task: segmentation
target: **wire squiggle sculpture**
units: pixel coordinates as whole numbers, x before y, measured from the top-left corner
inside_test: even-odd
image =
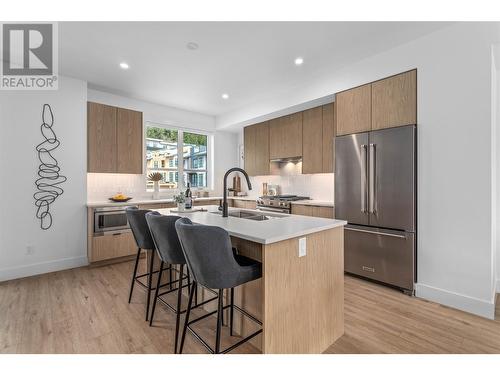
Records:
[[[54,116],[51,108],[49,104],[44,104],[42,112],[42,123],[40,127],[41,134],[46,139],[35,147],[36,149],[40,163],[38,170],[38,178],[35,182],[37,190],[33,196],[35,200],[36,212],[36,216],[40,221],[40,226],[42,230],[48,230],[52,225],[53,219],[50,210],[51,204],[65,191],[59,186],[67,180],[66,176],[60,175],[60,168],[57,161],[51,153],[61,145],[53,129],[54,121]]]

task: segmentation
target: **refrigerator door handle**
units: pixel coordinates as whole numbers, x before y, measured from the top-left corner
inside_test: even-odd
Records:
[[[377,208],[376,185],[376,144],[370,143],[369,147],[370,151],[369,160],[370,158],[369,167],[369,213],[376,214]]]
[[[361,192],[361,213],[367,213],[367,156],[368,158],[367,149],[367,145],[362,143],[361,148],[361,171],[360,176],[361,182],[360,180]]]
[[[392,237],[403,239],[404,239],[408,238],[404,235],[401,235],[383,232],[366,230],[362,229],[359,229],[345,226],[344,229],[347,230],[351,231],[364,233],[378,235]]]

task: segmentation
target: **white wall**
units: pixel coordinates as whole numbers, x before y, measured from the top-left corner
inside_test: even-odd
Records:
[[[496,187],[495,195],[496,203],[496,221],[493,229],[496,230],[496,251],[495,258],[496,266],[495,264],[496,272],[496,293],[500,293],[500,228],[498,215],[500,214],[500,96],[500,45],[496,45],[494,49],[495,63],[495,67],[492,80],[494,89],[492,99],[494,119],[493,123],[495,128],[495,137],[493,138],[496,146],[496,164],[495,168],[496,176]]]
[[[488,317],[494,314],[492,259],[492,209],[491,88],[491,45],[499,41],[498,23],[458,23],[406,44],[351,65],[328,76],[323,76],[306,87],[297,89],[293,93],[217,117],[217,128],[231,128],[235,125],[246,124],[259,117],[352,87],[414,68],[418,69],[418,274],[416,295]]]
[[[214,189],[210,191],[211,195],[222,195],[222,178],[226,170],[237,165],[237,132],[215,131],[215,117],[150,103],[89,89],[88,94],[88,100],[101,103],[136,110],[143,112],[144,123],[149,122],[161,125],[177,127],[208,132],[212,134],[214,151],[213,159],[214,171],[213,181]],[[136,198],[151,198],[152,193],[147,193],[145,189],[145,175],[102,174],[88,174],[88,201],[97,201],[106,200],[110,195],[120,191]],[[162,191],[160,197],[172,196],[173,192]]]
[[[58,91],[0,91],[0,155],[2,208],[0,212],[0,281],[79,266],[87,264],[86,231],[86,105],[87,86],[85,82],[60,76]],[[53,153],[62,168],[61,173],[69,179],[62,185],[64,192],[51,207],[53,218],[53,225],[49,230],[41,231],[39,222],[35,217],[35,209],[33,195],[35,191],[34,183],[39,164],[35,147],[43,140],[40,131],[42,107],[44,103],[51,104],[55,117],[54,129],[62,145]],[[27,246],[33,246],[33,254],[27,255]]]

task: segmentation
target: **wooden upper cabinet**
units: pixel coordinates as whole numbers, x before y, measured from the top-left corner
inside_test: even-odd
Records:
[[[371,130],[371,106],[372,102],[371,98],[372,92],[371,84],[365,85],[348,90],[336,94],[336,135],[340,136],[341,135],[363,132]]]
[[[417,109],[416,104],[417,100],[416,95],[416,69],[372,83],[372,130],[401,126],[405,125],[416,124]]]
[[[335,144],[334,140],[335,134],[335,124],[334,120],[335,112],[334,103],[333,103],[322,106],[322,154],[323,155],[322,162],[322,173],[333,173],[335,164],[334,160],[335,156],[335,152],[334,148]]]
[[[256,175],[255,170],[255,163],[256,147],[255,149],[256,141],[256,129],[254,125],[252,126],[248,126],[244,128],[244,168],[248,175],[254,176]]]
[[[101,173],[119,173],[142,174],[143,159],[143,144],[142,113],[138,112],[97,103],[88,102],[88,111],[87,115],[88,129],[88,142],[87,146],[88,152],[88,172]]]
[[[96,103],[88,102],[87,108],[88,136],[88,172],[103,173],[113,173],[116,171],[117,161],[116,118],[117,114],[116,107],[109,106]]]
[[[275,159],[302,156],[302,112],[298,112],[293,114],[274,119],[269,122],[270,155],[270,159]]]
[[[322,173],[323,171],[323,108],[322,106],[303,111],[303,135],[302,172],[303,174]]]
[[[246,127],[244,129],[244,163],[246,172],[251,176],[262,175],[269,175],[269,161],[270,163],[269,154],[269,121]]]
[[[254,124],[256,137],[255,138],[255,175],[269,175],[270,171],[269,140],[269,122],[267,121],[259,124],[255,125]]]
[[[117,173],[142,174],[143,166],[143,127],[142,112],[119,108],[117,108]]]

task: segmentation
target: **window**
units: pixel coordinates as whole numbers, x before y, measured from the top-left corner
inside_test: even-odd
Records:
[[[190,183],[191,187],[198,188],[206,187],[207,163],[207,136],[199,134],[185,132],[183,135],[183,154],[184,176],[184,184]]]
[[[152,126],[146,126],[146,171],[148,176],[150,173],[159,172],[163,175],[163,179],[160,183],[160,189],[185,189],[189,181],[192,188],[206,188],[208,183],[208,170],[207,166],[208,144],[208,136],[204,134],[185,132],[181,130]],[[146,185],[148,190],[153,190],[153,182],[147,181]],[[182,183],[179,183],[179,173],[183,176]],[[179,163],[179,155],[182,159]]]

